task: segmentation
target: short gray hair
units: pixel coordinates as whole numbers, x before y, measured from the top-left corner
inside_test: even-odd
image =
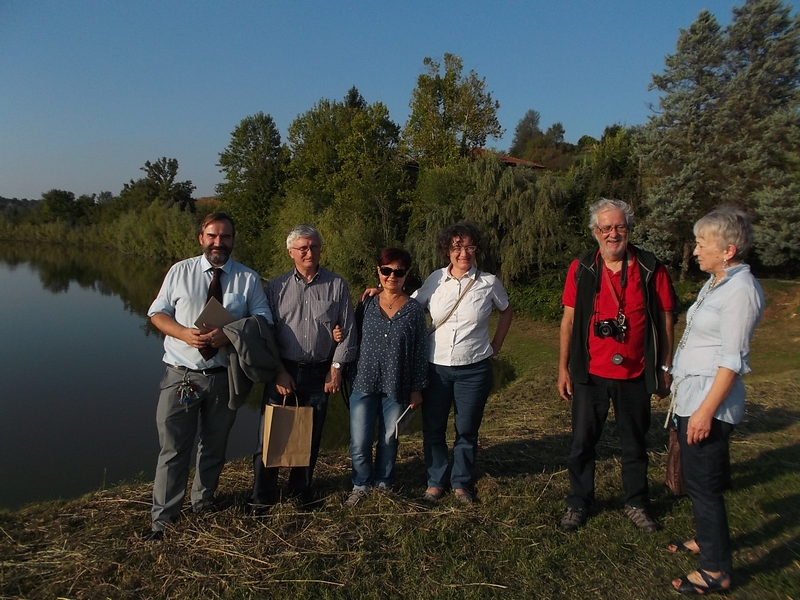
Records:
[[[734,206],[722,206],[700,218],[694,225],[693,232],[696,237],[714,238],[720,250],[724,250],[729,245],[733,245],[736,249],[736,253],[733,258],[740,260],[746,257],[753,243],[754,235],[752,225],[752,218],[749,214]]]
[[[306,239],[315,238],[321,247],[323,244],[321,235],[317,229],[310,225],[304,224],[300,224],[291,229],[287,236],[286,244],[287,246],[287,250],[292,248],[293,243],[298,239]]]
[[[634,214],[633,210],[629,204],[621,200],[613,199],[600,198],[589,207],[589,229],[594,230],[598,224],[597,217],[598,213],[611,209],[618,210],[623,212],[628,230],[632,230],[634,223]]]

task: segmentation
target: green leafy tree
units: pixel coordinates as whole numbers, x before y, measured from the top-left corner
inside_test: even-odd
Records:
[[[191,195],[196,188],[190,180],[180,182],[176,181],[179,165],[177,159],[162,157],[153,163],[146,161],[144,167],[139,168],[146,173],[145,180],[155,193],[154,200],[167,207],[175,206],[182,211],[195,212],[195,202]]]
[[[81,206],[76,202],[74,193],[68,191],[56,189],[52,189],[42,195],[39,208],[39,218],[44,222],[54,222],[59,221],[65,223],[74,224],[82,217]]]
[[[741,8],[735,9],[732,23],[723,31],[712,14],[704,10],[690,28],[680,33],[676,53],[667,57],[665,73],[654,76],[651,87],[660,91],[659,113],[651,117],[637,144],[649,188],[645,202],[650,212],[646,222],[647,243],[662,256],[680,266],[682,278],[689,268],[693,242],[692,225],[699,217],[720,204],[731,203],[749,210],[759,219],[762,208],[767,212],[786,209],[783,188],[790,184],[796,165],[799,116],[797,100],[800,22],[779,0],[747,0]],[[761,227],[755,246],[761,257],[771,239]],[[776,249],[775,259],[789,255]]]
[[[448,52],[444,56],[444,74],[440,73],[443,65],[426,56],[423,62],[427,72],[420,75],[410,103],[411,114],[402,133],[406,152],[419,161],[421,165],[442,166],[469,154],[475,149],[485,147],[488,138],[500,139],[504,131],[497,118],[498,103],[486,89],[486,82],[473,71],[464,77],[462,59]]]
[[[420,170],[415,188],[410,195],[408,206],[410,213],[408,231],[405,240],[405,246],[414,259],[416,274],[423,279],[431,272],[442,265],[442,259],[435,251],[437,233],[443,228],[464,218],[463,203],[466,196],[475,192],[475,183],[469,168],[471,159],[462,158],[442,167],[424,169]]]
[[[281,144],[281,136],[271,116],[261,112],[243,119],[232,132],[229,144],[219,156],[219,166],[225,180],[216,186],[216,194],[223,208],[229,212],[237,222],[237,238],[248,244],[253,243],[270,224],[271,211],[285,179],[289,158],[289,150]]]
[[[195,213],[195,202],[192,196],[195,187],[190,180],[180,182],[176,182],[179,165],[177,159],[162,157],[154,162],[146,161],[144,166],[139,169],[145,172],[146,176],[137,180],[132,180],[123,186],[118,202],[112,203],[113,210],[107,211],[116,218],[123,213],[129,211],[140,211],[155,202],[168,208],[175,207],[182,211]]]
[[[347,278],[354,287],[374,282],[374,261],[377,250],[384,246],[397,243],[405,231],[404,216],[400,206],[401,193],[405,184],[404,165],[398,154],[399,127],[389,119],[388,109],[381,103],[367,104],[356,88],[351,88],[343,101],[320,100],[312,109],[300,116],[290,125],[287,138],[292,157],[284,196],[275,217],[276,226],[271,245],[274,252],[284,248],[285,232],[299,222],[311,222],[319,228],[325,240],[323,262]],[[278,263],[267,267],[273,272],[283,269],[286,265]]]
[[[512,143],[508,151],[511,156],[522,158],[528,143],[532,139],[541,136],[543,133],[540,127],[540,113],[530,108],[516,126]]]

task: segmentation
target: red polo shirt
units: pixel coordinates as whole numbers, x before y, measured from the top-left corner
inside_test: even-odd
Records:
[[[594,323],[607,319],[617,319],[618,309],[614,294],[608,288],[609,282],[601,270],[600,292],[595,297],[594,310],[588,326],[589,372],[600,377],[615,379],[632,379],[642,374],[644,369],[645,317],[645,301],[642,292],[639,268],[631,248],[632,260],[627,269],[627,281],[624,290],[621,285],[622,270],[614,273],[600,260],[600,268],[607,272],[620,302],[620,307],[627,320],[627,329],[622,341],[618,341],[612,337],[600,338],[594,334]],[[668,273],[663,265],[656,270],[655,281],[656,302],[659,312],[669,312],[674,309]],[[575,277],[579,262],[576,258],[569,268],[562,297],[562,305],[574,308],[577,290]],[[622,363],[616,366],[611,359],[618,353],[622,358]]]

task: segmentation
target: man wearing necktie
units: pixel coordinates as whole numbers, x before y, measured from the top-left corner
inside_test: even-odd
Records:
[[[208,301],[214,296],[236,320],[260,314],[273,323],[261,281],[257,273],[230,258],[234,243],[235,227],[230,217],[221,211],[206,216],[200,226],[199,241],[204,254],[175,263],[167,274],[159,292],[148,312],[151,321],[164,335],[166,372],[161,382],[156,418],[160,446],[153,491],[151,538],[160,540],[167,525],[177,521],[184,498],[191,453],[199,422],[199,437],[195,476],[190,496],[194,512],[201,512],[213,507],[214,495],[224,463],[228,435],[237,413],[228,406],[229,396],[226,353],[218,351],[230,342],[220,327],[195,327],[195,322]]]

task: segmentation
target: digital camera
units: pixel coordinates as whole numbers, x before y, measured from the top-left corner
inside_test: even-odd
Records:
[[[628,328],[624,325],[620,325],[618,321],[614,319],[606,319],[594,323],[594,335],[601,338],[606,338],[610,337],[618,341],[622,341],[625,331]]]

